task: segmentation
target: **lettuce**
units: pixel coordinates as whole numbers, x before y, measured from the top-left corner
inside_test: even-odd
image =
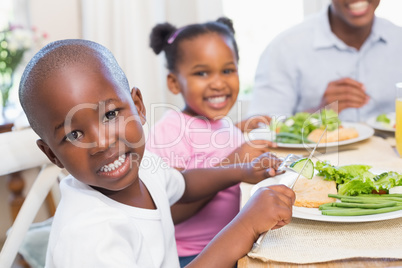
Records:
[[[397,186],[402,186],[402,174],[392,171],[376,175],[369,171],[372,166],[366,165],[345,165],[336,167],[325,161],[317,161],[315,167],[318,172],[317,175],[324,177],[325,180],[332,180],[336,182],[339,195],[349,195],[370,194],[374,190],[378,191],[383,190],[387,191],[391,188]]]
[[[391,120],[388,118],[386,114],[381,114],[377,116],[376,120],[377,122],[381,122],[386,124],[390,124]]]
[[[333,110],[329,109],[325,109],[321,111],[321,116],[322,124],[323,126],[327,126],[327,130],[330,131],[332,131],[338,128],[341,124],[341,122],[339,118],[338,119],[338,114]]]
[[[336,167],[332,165],[327,162],[317,161],[315,168],[318,172],[317,176],[323,176],[325,180],[334,180],[338,186],[349,181],[358,176],[362,176],[364,178],[372,179],[376,176],[368,170],[372,167],[368,165],[348,165]]]
[[[398,172],[391,171],[390,172],[386,172],[376,176],[373,180],[374,180],[374,186],[375,190],[379,191],[380,190],[384,190],[388,191],[389,189],[393,187],[402,185],[402,175],[397,173]]]
[[[362,176],[358,176],[354,178],[343,184],[338,185],[338,194],[341,195],[347,195],[352,196],[362,194],[370,194],[374,188],[374,181],[370,178],[369,178]]]
[[[324,129],[326,125],[328,131],[332,131],[338,128],[341,124],[340,120],[337,113],[333,110],[328,109],[323,109],[319,111],[321,112],[313,113],[301,112],[297,113],[283,121],[273,119],[270,124],[271,130],[274,130],[278,133],[288,133],[293,135],[300,136],[299,141],[285,136],[278,135],[276,142],[287,143],[301,143],[301,141],[307,141],[307,136],[314,130],[318,128]]]

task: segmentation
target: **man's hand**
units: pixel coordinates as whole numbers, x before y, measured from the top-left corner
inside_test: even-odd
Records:
[[[359,108],[367,104],[369,100],[369,96],[366,94],[364,85],[357,81],[350,78],[341,78],[343,79],[336,80],[329,83],[322,100],[321,107],[329,107],[333,109],[339,113],[343,110],[347,108]],[[337,107],[333,107],[335,103],[337,103]]]

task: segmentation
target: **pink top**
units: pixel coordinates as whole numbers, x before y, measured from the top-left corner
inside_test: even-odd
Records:
[[[198,168],[206,168],[215,166],[231,153],[235,149],[239,147],[244,141],[243,135],[239,129],[235,127],[230,118],[226,118],[216,121],[211,121],[197,117],[192,117],[177,111],[169,110],[163,117],[151,130],[147,146],[148,150],[157,154],[166,162],[173,167],[189,169]],[[239,185],[235,185],[218,193],[214,198],[195,215],[189,219],[175,226],[175,234],[178,251],[179,256],[189,256],[199,254],[215,235],[231,221],[239,211],[240,207],[240,189]]]

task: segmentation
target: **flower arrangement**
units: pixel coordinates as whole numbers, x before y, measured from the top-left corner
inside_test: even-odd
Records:
[[[47,38],[46,34],[39,34],[36,28],[25,28],[21,26],[11,24],[4,30],[0,31],[0,88],[1,92],[2,106],[5,107],[8,103],[10,92],[13,86],[13,82],[15,71],[22,60],[25,52],[37,45],[43,40]]]

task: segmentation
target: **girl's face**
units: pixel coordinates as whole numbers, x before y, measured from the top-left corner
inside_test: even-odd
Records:
[[[211,120],[215,120],[227,115],[238,97],[239,89],[238,64],[232,43],[230,39],[215,33],[207,33],[199,36],[191,40],[182,41],[179,48],[181,53],[180,59],[177,63],[177,71],[168,75],[168,85],[170,90],[176,94],[181,93],[185,101],[184,113],[194,116],[201,115]]]

